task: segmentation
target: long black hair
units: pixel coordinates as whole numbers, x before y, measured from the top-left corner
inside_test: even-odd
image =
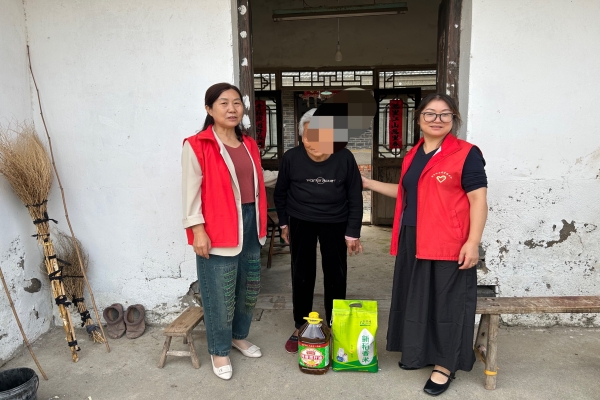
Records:
[[[212,109],[213,105],[219,98],[222,93],[228,90],[235,90],[239,95],[241,101],[242,97],[241,91],[234,85],[227,83],[218,83],[209,87],[206,92],[205,97],[205,105]],[[210,125],[214,125],[215,122],[213,117],[207,113],[207,114],[202,131],[206,130]],[[243,133],[239,125],[235,127],[235,131],[237,138],[240,142],[243,142]]]
[[[459,110],[453,98],[445,94],[441,93],[432,93],[427,96],[422,100],[419,105],[414,112],[414,122],[418,124],[420,116],[423,111],[429,103],[435,100],[440,100],[446,103],[453,114],[453,121],[452,132],[456,132],[461,125],[462,121]]]

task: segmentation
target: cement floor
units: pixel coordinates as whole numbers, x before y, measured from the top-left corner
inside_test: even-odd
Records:
[[[79,363],[71,363],[62,328],[56,328],[35,342],[34,351],[50,379],[40,382],[38,393],[39,400],[54,399],[96,400],[115,399],[195,399],[199,398],[290,399],[335,399],[358,398],[380,399],[399,398],[403,399],[430,398],[421,390],[430,373],[430,368],[417,371],[402,371],[398,367],[399,354],[385,351],[385,340],[393,264],[393,257],[386,255],[390,229],[364,227],[363,236],[365,255],[349,258],[348,298],[372,298],[380,300],[378,340],[380,370],[377,374],[329,371],[325,376],[309,376],[298,372],[296,357],[285,352],[282,346],[293,329],[290,299],[289,255],[276,255],[271,270],[263,269],[263,287],[249,339],[261,347],[264,355],[261,359],[247,359],[234,349],[231,354],[234,373],[232,381],[222,381],[213,375],[206,347],[206,336],[202,323],[193,333],[202,366],[195,370],[187,358],[169,357],[163,370],[156,367],[164,340],[161,326],[149,327],[143,336],[134,340],[123,338],[110,341],[111,353],[107,353],[103,345],[93,345],[81,331],[78,337],[82,348]],[[446,399],[600,399],[600,329],[555,327],[547,329],[502,327],[499,333],[499,369],[497,390],[491,392],[484,389],[483,364],[478,361],[470,373],[460,372],[448,391],[441,396]],[[24,367],[36,369],[26,350],[0,369]],[[314,309],[322,313],[322,280],[317,283]],[[173,341],[171,349],[186,350],[181,341]]]

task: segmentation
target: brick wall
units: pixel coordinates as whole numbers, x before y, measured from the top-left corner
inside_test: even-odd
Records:
[[[351,138],[348,143],[347,148],[351,150],[368,149],[372,149],[372,130],[370,129],[359,137]]]
[[[283,128],[284,146],[284,152],[295,146],[295,125],[296,123],[294,115],[294,91],[282,91]],[[372,130],[369,130],[359,137],[351,138],[347,146],[349,150],[371,149],[372,145]]]
[[[283,121],[283,130],[284,152],[295,146],[295,128],[294,105],[294,91],[282,91],[282,99]]]

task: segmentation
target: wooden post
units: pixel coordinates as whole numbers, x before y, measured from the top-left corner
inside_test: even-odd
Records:
[[[238,40],[239,60],[240,64],[239,87],[243,97],[244,109],[244,118],[242,122],[243,128],[251,137],[256,138],[255,131],[255,107],[254,84],[254,75],[252,51],[252,39],[251,16],[250,0],[237,0],[238,34]]]
[[[444,0],[440,5],[438,16],[438,45],[437,62],[438,66],[437,71],[437,91],[448,95],[454,99],[458,105],[458,89],[460,46],[461,15],[462,5],[462,0]]]
[[[200,362],[196,352],[191,332],[191,329],[187,334],[186,336],[187,342],[189,345],[189,351],[193,367],[197,369],[200,368]]]
[[[489,334],[490,314],[483,314],[480,319],[477,336],[475,342],[474,348],[475,352],[483,357],[484,361],[487,353],[487,345]]]
[[[497,359],[497,337],[499,326],[499,315],[497,314],[490,315],[489,328],[488,344],[487,348],[486,363],[485,389],[490,390],[494,390],[496,387]]]
[[[0,268],[0,280],[1,280],[11,308],[16,321],[24,341],[38,369],[42,375],[45,380],[49,380],[38,361],[28,340],[19,318],[10,294],[10,292],[5,280],[2,270]]]
[[[158,365],[158,368],[163,368],[166,360],[167,354],[169,350],[172,338],[171,336],[167,336],[162,350],[161,353]]]

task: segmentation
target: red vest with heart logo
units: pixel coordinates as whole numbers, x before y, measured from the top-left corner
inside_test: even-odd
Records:
[[[189,143],[198,159],[203,175],[201,186],[202,213],[205,220],[205,229],[213,247],[235,247],[239,245],[238,230],[238,214],[229,170],[221,153],[211,125],[206,130],[186,139]],[[242,141],[248,150],[257,170],[258,183],[259,225],[257,234],[259,239],[266,236],[266,218],[267,206],[266,193],[261,166],[260,152],[255,141],[245,134]],[[193,231],[189,228],[186,231],[189,245],[193,245],[194,238]]]
[[[466,193],[461,186],[462,170],[467,156],[473,145],[465,141],[458,139],[452,134],[448,134],[445,138],[440,149],[429,161],[425,167],[419,179],[418,186],[416,244],[416,258],[432,260],[458,260],[460,250],[468,238],[470,225],[470,204]],[[407,154],[403,161],[396,204],[392,235],[391,250],[391,255],[397,255],[402,215],[405,206],[404,199],[404,190],[401,182],[412,162],[418,148],[424,143],[422,138]]]

